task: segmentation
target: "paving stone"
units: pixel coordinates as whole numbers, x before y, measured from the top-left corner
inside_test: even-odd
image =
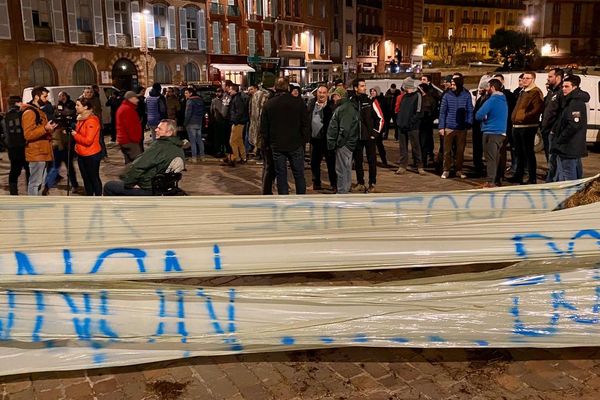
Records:
[[[6,393],[11,394],[18,393],[23,391],[32,387],[32,381],[28,379],[20,381],[8,383],[5,384],[5,389]]]
[[[503,375],[496,376],[495,379],[500,386],[506,390],[510,392],[515,393],[522,389],[524,385],[523,384],[520,379],[512,375],[502,374]]]
[[[45,390],[38,392],[35,393],[35,399],[38,400],[54,400],[63,399],[64,397],[61,389],[59,388],[54,388],[56,389]]]
[[[362,363],[359,363],[359,366],[375,379],[379,379],[390,374],[390,371],[378,362],[366,362]]]
[[[76,384],[65,387],[65,394],[68,399],[81,399],[92,398],[94,394],[94,391],[88,382],[83,382]]]
[[[410,382],[422,376],[422,373],[415,368],[413,366],[411,363],[389,363],[388,366],[394,372],[396,376],[402,378],[406,382]]]
[[[108,379],[98,382],[94,383],[93,388],[94,394],[110,393],[117,390],[119,387],[118,381],[113,376]]]
[[[383,385],[376,380],[371,376],[367,374],[357,376],[350,378],[350,382],[356,387],[358,391],[363,392],[369,392],[384,389]]]
[[[342,376],[348,379],[353,377],[365,373],[362,369],[353,362],[336,362],[334,363],[329,363],[330,368]]]

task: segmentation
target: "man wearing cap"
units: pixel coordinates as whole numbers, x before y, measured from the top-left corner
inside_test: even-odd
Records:
[[[137,110],[139,99],[134,91],[127,91],[124,96],[124,100],[117,111],[116,116],[117,144],[118,143],[124,156],[125,164],[131,163],[143,151],[142,146],[142,127]]]
[[[419,131],[422,114],[422,97],[417,88],[419,82],[409,77],[403,81],[402,87],[405,93],[401,101],[399,109],[396,118],[396,122],[399,132],[400,165],[395,174],[402,174],[406,173],[408,165],[408,147],[409,141],[411,146],[413,160],[417,167],[417,170],[420,175],[424,175],[423,162],[421,156],[421,150],[419,138]]]

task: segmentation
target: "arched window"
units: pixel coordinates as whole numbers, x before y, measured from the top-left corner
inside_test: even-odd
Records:
[[[31,86],[52,86],[56,85],[56,77],[53,66],[47,61],[45,59],[39,58],[34,61],[31,65],[29,69],[30,81]]]
[[[171,77],[171,73],[169,68],[168,65],[163,62],[158,62],[155,67],[154,72],[154,82],[161,83],[171,83],[172,79]],[[186,75],[187,73],[187,65],[186,67]]]
[[[187,82],[195,81],[199,81],[200,77],[199,70],[196,64],[192,62],[189,63],[184,66],[184,80]]]
[[[89,85],[97,83],[96,74],[94,68],[90,63],[90,62],[84,59],[81,59],[74,65],[73,70],[73,85]]]

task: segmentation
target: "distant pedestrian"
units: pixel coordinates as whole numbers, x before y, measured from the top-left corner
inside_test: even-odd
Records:
[[[216,89],[215,98],[212,99],[209,116],[214,135],[215,157],[219,158],[224,157],[228,153],[227,149],[230,129],[228,118],[228,107],[223,103],[224,92],[223,88],[220,87]]]
[[[141,145],[143,137],[143,132],[142,127],[137,110],[139,99],[136,92],[129,91],[125,93],[124,99],[116,114],[116,119],[117,141],[120,147],[124,157],[125,164],[129,164],[144,151]]]
[[[102,156],[101,147],[99,141],[99,137],[101,130],[101,123],[99,118],[93,113],[92,104],[88,98],[81,98],[76,101],[77,121],[76,129],[71,131],[72,136],[76,144],[75,151],[78,156],[78,161],[79,169],[83,179],[86,196],[102,196],[102,184],[99,173]]]
[[[408,166],[408,147],[410,142],[413,161],[417,169],[418,174],[423,175],[425,174],[421,152],[421,146],[419,138],[419,130],[423,113],[422,110],[422,97],[421,93],[417,88],[418,82],[408,76],[404,81],[402,86],[405,92],[401,99],[399,106],[399,110],[396,117],[396,123],[398,130],[400,157],[399,167],[395,173],[399,175],[406,173]]]
[[[548,92],[544,100],[544,109],[542,115],[542,120],[540,128],[541,135],[544,143],[544,149],[548,166],[548,170],[546,182],[552,182],[556,171],[556,157],[550,154],[550,141],[549,136],[552,128],[558,119],[563,105],[564,98],[562,90],[562,83],[564,76],[563,70],[559,68],[554,68],[548,71],[547,82]]]
[[[204,143],[202,137],[202,127],[205,113],[203,100],[198,96],[193,88],[188,87],[184,89],[184,95],[187,100],[186,103],[184,125],[188,135],[191,146],[191,162],[195,163],[204,159]]]
[[[333,112],[333,102],[328,101],[328,88],[324,85],[319,85],[316,92],[316,97],[311,100],[308,105],[308,110],[311,120],[311,137],[310,141],[311,157],[311,166],[313,189],[315,191],[323,190],[321,179],[321,165],[323,158],[325,158],[330,184],[330,190],[335,193],[337,190],[337,176],[335,170],[335,153],[331,150],[327,150],[327,131]]]
[[[230,98],[228,112],[229,110],[229,121],[231,125],[231,133],[229,143],[231,150],[228,160],[229,165],[235,166],[237,162],[245,163],[247,161],[246,156],[246,150],[244,142],[244,131],[246,123],[249,121],[248,109],[247,104],[239,90],[239,85],[235,84],[231,84],[229,88],[229,94]]]
[[[148,123],[148,128],[151,132],[152,141],[155,141],[155,130],[161,120],[167,118],[167,111],[166,98],[161,94],[162,86],[158,83],[154,83],[146,99],[146,103]]]

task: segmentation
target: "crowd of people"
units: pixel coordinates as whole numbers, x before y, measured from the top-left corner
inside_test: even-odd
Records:
[[[270,89],[251,84],[245,92],[235,83],[226,80],[218,89],[208,108],[192,86],[180,91],[175,87],[164,88],[155,83],[146,98],[143,89],[112,94],[105,105],[111,109],[110,141],[119,146],[126,168],[120,180],[102,184],[99,173],[101,162],[107,155],[103,132],[102,111],[97,86],[86,88],[74,102],[66,92],[61,92],[55,105],[49,104],[47,88],[37,87],[32,90],[32,100],[26,104],[17,96],[11,96],[3,124],[11,167],[9,178],[10,195],[18,195],[18,178],[25,170],[28,195],[47,195],[61,179],[61,166],[66,165],[69,189],[85,195],[152,195],[152,178],[161,172],[181,172],[185,166],[184,146],[189,147],[189,163],[202,163],[206,156],[205,140],[208,115],[212,132],[212,150],[224,166],[235,167],[252,159],[263,165],[262,194],[272,194],[275,182],[278,194],[289,194],[288,165],[292,172],[297,195],[306,193],[304,166],[309,159],[313,190],[327,193],[376,192],[378,166],[390,167],[384,144],[392,127],[400,155],[395,174],[404,175],[412,168],[419,175],[426,174],[425,168],[436,168],[442,179],[467,177],[464,156],[468,132],[472,134],[474,175],[486,178],[485,188],[497,186],[504,180],[512,183],[537,184],[537,166],[534,147],[535,134],[541,130],[548,167],[547,182],[581,178],[583,173],[581,159],[586,156],[586,106],[590,95],[580,89],[580,78],[575,75],[564,76],[562,69],[554,68],[548,72],[547,95],[535,85],[535,72],[525,72],[520,76],[518,89],[511,91],[505,88],[502,74],[497,74],[480,88],[475,104],[460,72],[444,77],[442,89],[434,86],[428,76],[406,78],[399,89],[394,84],[384,93],[376,86],[367,91],[367,81],[355,78],[348,87],[340,80],[318,86],[312,99],[306,104],[298,87],[280,77]],[[436,156],[433,125],[438,120],[439,145]],[[324,185],[321,178],[324,159],[330,186]],[[151,145],[144,150],[144,131],[151,131]],[[82,190],[73,164],[76,158],[83,184]],[[369,175],[365,181],[364,160],[366,154]],[[508,151],[511,155],[511,164],[506,168]]]

